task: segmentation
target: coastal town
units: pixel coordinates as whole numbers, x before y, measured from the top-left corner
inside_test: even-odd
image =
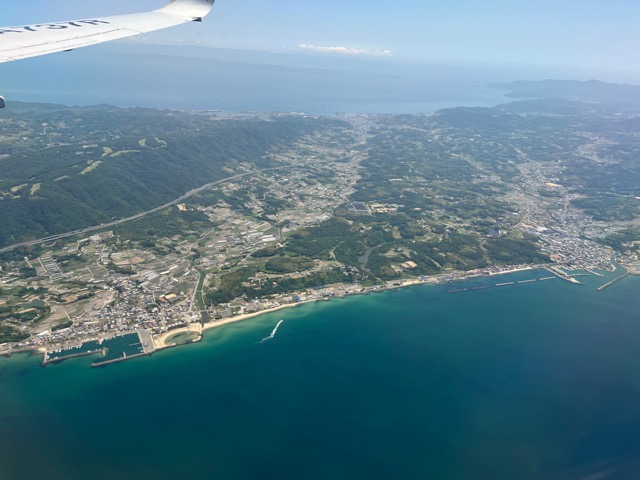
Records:
[[[368,167],[375,152],[386,145],[371,147],[372,132],[390,119],[363,115],[344,115],[338,118],[350,126],[334,136],[308,136],[292,148],[268,151],[265,158],[276,167],[255,168],[247,164],[229,172],[228,178],[210,185],[165,206],[90,232],[43,239],[33,254],[0,262],[0,308],[4,313],[3,325],[11,330],[12,340],[0,344],[0,355],[32,350],[44,355],[44,365],[77,356],[101,354],[95,367],[152,353],[160,349],[201,340],[206,330],[305,303],[423,284],[440,285],[450,293],[556,279],[578,284],[582,275],[600,276],[605,289],[626,273],[640,274],[637,247],[616,252],[601,239],[629,226],[630,222],[601,222],[571,203],[580,196],[562,183],[559,165],[528,158],[519,165],[522,182],[505,182],[484,167],[461,188],[474,189],[483,181],[489,194],[479,199],[497,213],[490,223],[479,223],[456,206],[460,201],[441,193],[429,194],[432,187],[420,174],[401,175],[415,166],[397,164],[380,186],[367,183],[375,171]],[[496,275],[532,270],[532,278],[510,281]],[[389,131],[413,135],[414,128],[400,125]],[[482,279],[478,285],[457,287],[456,281]],[[427,141],[444,137],[441,130],[426,132]],[[437,199],[438,207],[427,208],[420,205]],[[420,253],[419,244],[429,245],[428,255]],[[451,173],[451,182],[460,182],[455,171]],[[403,193],[396,197],[391,188],[401,188]],[[455,138],[447,134],[442,141],[455,142]],[[445,249],[449,238],[458,242]],[[419,205],[410,211],[404,204]]]

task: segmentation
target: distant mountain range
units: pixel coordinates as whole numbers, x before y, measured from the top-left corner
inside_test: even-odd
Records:
[[[546,80],[542,81],[518,81],[506,83],[490,83],[490,87],[498,89],[511,91],[507,96],[513,98],[546,99],[550,98],[599,103],[621,107],[640,108],[640,86],[607,83],[595,80],[583,81]]]

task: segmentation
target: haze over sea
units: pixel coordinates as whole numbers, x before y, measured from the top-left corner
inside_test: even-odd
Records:
[[[3,70],[3,94],[8,99],[74,105],[92,105],[106,103],[124,107],[135,106],[162,108],[239,111],[274,111],[331,114],[337,112],[397,114],[404,113],[431,113],[443,108],[459,106],[492,106],[510,101],[503,95],[507,92],[485,87],[491,82],[546,78],[546,74],[503,71],[475,68],[414,64],[387,59],[339,58],[289,53],[279,54],[193,47],[152,47],[141,45],[123,46],[116,44],[20,62],[8,63]],[[47,71],[47,83],[42,81],[42,71]]]
[[[558,279],[451,294],[447,290],[549,276],[546,271],[529,271],[511,275],[470,280],[457,285],[421,286],[300,306],[210,331],[204,341],[101,369],[90,369],[90,357],[41,368],[38,358],[23,355],[0,360],[0,461],[3,479],[131,479],[220,478],[225,480],[287,478],[304,479],[405,478],[470,479],[518,479],[631,478],[640,468],[640,336],[638,278],[629,277],[600,293],[594,290],[604,280],[591,276],[582,287]],[[282,318],[275,338],[260,343]]]

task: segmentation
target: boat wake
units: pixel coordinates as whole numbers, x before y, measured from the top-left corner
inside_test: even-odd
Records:
[[[283,322],[283,320],[280,320],[275,327],[269,336],[266,337],[261,340],[260,343],[263,343],[269,340],[274,338],[276,334],[278,329]]]

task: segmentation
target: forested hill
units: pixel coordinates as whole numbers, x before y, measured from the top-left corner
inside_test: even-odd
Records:
[[[278,165],[271,154],[288,151],[304,136],[320,133],[332,128],[347,128],[346,124],[335,120],[289,115],[233,115],[168,111],[148,109],[123,109],[107,106],[76,108],[40,104],[12,103],[0,116],[0,246],[107,222],[161,205],[201,185],[255,168],[263,168]]]

